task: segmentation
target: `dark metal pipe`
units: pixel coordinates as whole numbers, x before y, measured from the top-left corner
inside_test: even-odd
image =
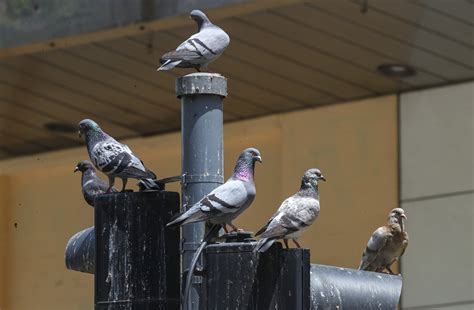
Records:
[[[65,252],[65,262],[67,269],[73,270],[86,273],[94,274],[95,268],[95,232],[94,225],[77,233],[71,237],[67,244]]]
[[[226,78],[218,74],[202,73],[194,73],[176,79],[176,94],[181,100],[182,156],[182,172],[183,176],[182,187],[182,200],[183,210],[186,210],[205,195],[224,182],[223,171],[223,99],[227,94],[227,83]],[[187,271],[191,263],[194,253],[199,246],[205,234],[204,223],[196,223],[183,226],[182,232],[183,241],[182,248],[182,268],[183,272]],[[199,277],[194,277],[191,292],[190,301],[193,309],[203,309],[200,305],[199,297],[201,290]]]
[[[402,277],[400,276],[350,269],[338,267],[312,264],[310,270],[311,309],[315,310],[336,309],[366,310],[377,309],[387,310],[396,309],[399,301],[402,287]]]

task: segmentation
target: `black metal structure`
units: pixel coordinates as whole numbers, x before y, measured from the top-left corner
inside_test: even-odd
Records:
[[[349,309],[353,310],[396,309],[401,294],[402,278],[397,276],[336,267],[310,264],[310,253],[308,249],[283,249],[280,243],[276,243],[265,253],[254,252],[255,243],[249,232],[230,233],[219,239],[225,242],[205,245],[219,228],[212,229],[201,244],[206,231],[204,223],[184,224],[182,241],[178,229],[168,229],[164,227],[180,209],[179,194],[162,190],[167,182],[182,181],[183,209],[187,208],[224,181],[223,174],[223,99],[227,94],[227,81],[222,75],[206,73],[194,73],[178,79],[176,90],[182,106],[182,175],[155,181],[140,182],[141,192],[127,192],[98,195],[95,200],[95,226],[84,230],[73,236],[66,247],[66,264],[69,269],[95,274],[95,310],[156,310],[191,309],[302,310]],[[186,288],[188,305],[180,304],[180,263],[184,278],[190,266],[198,265],[196,272],[189,275]],[[199,256],[194,254],[200,243],[203,250],[202,264],[198,263]]]
[[[96,248],[95,243],[95,232],[94,225],[77,233],[70,238],[66,247],[65,254],[65,262],[68,269],[86,273],[94,274],[95,270],[95,252]]]
[[[310,265],[310,253],[308,249],[283,249],[278,242],[265,253],[259,254],[253,252],[255,243],[243,241],[208,245],[204,252],[205,263],[203,272],[206,292],[205,301],[206,309],[236,309],[263,310],[274,309],[283,310],[311,310],[345,309],[355,310],[388,309],[396,309],[401,294],[402,278],[398,276],[323,265]]]
[[[134,310],[179,309],[179,296],[180,292],[179,279],[180,268],[179,241],[179,231],[165,228],[166,223],[170,220],[171,216],[179,210],[179,194],[174,192],[158,191],[113,193],[96,196],[95,204],[96,256],[95,293],[95,309],[120,310]]]
[[[206,288],[206,309],[246,309],[250,310],[285,309],[291,310],[309,309],[310,280],[309,279],[310,272],[309,249],[298,249],[282,250],[281,245],[278,243],[263,254],[253,252],[255,243],[245,242],[233,242],[209,245],[205,250],[204,269]]]

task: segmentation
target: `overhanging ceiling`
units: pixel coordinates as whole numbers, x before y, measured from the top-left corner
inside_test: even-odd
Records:
[[[229,95],[225,102],[225,121],[232,121],[275,113],[397,92],[474,79],[474,3],[465,0],[447,1],[440,0],[368,1],[366,7],[359,1],[341,0],[337,1],[294,1],[291,5],[272,7],[245,14],[217,19],[216,23],[228,32],[231,38],[231,44],[222,57],[211,65],[211,69],[228,77]],[[195,26],[190,20],[187,27],[173,27],[158,31],[144,31],[137,35],[125,35],[118,38],[64,48],[52,48],[48,51],[0,59],[0,158],[4,158],[72,147],[82,143],[75,133],[59,133],[48,131],[43,125],[54,122],[76,125],[83,118],[94,118],[106,131],[119,138],[147,135],[178,130],[180,125],[180,105],[174,94],[174,85],[176,77],[193,71],[187,70],[156,72],[159,56],[173,48],[195,31]],[[377,66],[384,63],[401,63],[413,66],[418,71],[415,76],[402,79],[387,78],[376,71]]]

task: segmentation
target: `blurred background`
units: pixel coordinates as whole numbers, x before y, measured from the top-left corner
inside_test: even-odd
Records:
[[[128,144],[160,178],[180,174],[180,102],[175,98],[174,79],[192,70],[156,71],[160,56],[197,31],[194,22],[186,17],[193,8],[201,9],[231,36],[231,45],[210,68],[228,78],[229,95],[225,100],[225,177],[230,175],[240,150],[252,146],[260,149],[264,162],[256,167],[257,199],[235,224],[253,232],[265,223],[284,199],[298,190],[302,173],[311,166],[320,168],[329,181],[320,185],[321,211],[318,221],[301,237],[301,244],[311,249],[311,262],[356,268],[372,231],[385,224],[388,211],[397,206],[405,208],[410,243],[400,265],[404,280],[401,309],[474,309],[474,134],[474,2],[466,0],[353,1],[349,0],[140,0],[1,0],[0,11],[0,310],[89,309],[93,307],[93,276],[65,270],[64,248],[71,235],[93,224],[93,211],[82,198],[79,174],[72,173],[78,161],[89,158],[82,140],[77,137],[77,123],[84,118],[92,118],[113,136]],[[166,189],[180,191],[175,184]]]

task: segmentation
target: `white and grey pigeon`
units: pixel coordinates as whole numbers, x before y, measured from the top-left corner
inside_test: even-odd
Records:
[[[223,184],[217,187],[186,211],[176,216],[167,226],[181,225],[191,223],[202,221],[208,221],[214,225],[222,225],[227,232],[226,225],[230,225],[234,231],[239,229],[231,223],[236,218],[246,209],[250,206],[254,199],[256,194],[256,190],[254,182],[254,170],[256,161],[262,162],[259,150],[252,148],[246,148],[240,155],[238,159],[232,176]]]
[[[95,169],[92,164],[92,163],[86,160],[81,160],[77,165],[74,172],[80,171],[82,174],[81,178],[81,182],[82,192],[85,200],[90,206],[94,207],[94,199],[96,195],[103,194],[107,192],[108,186],[96,173]],[[114,187],[110,190],[113,192],[118,192]]]
[[[162,65],[157,71],[169,70],[175,67],[186,68],[194,68],[198,71],[207,70],[208,65],[219,57],[224,51],[230,43],[230,39],[226,32],[219,27],[213,24],[203,12],[199,10],[194,10],[190,13],[190,17],[198,24],[198,32],[190,37],[178,46],[175,51],[168,52],[161,57],[160,62]]]
[[[405,229],[405,221],[407,218],[403,209],[401,208],[396,208],[390,211],[387,224],[377,229],[372,235],[364,252],[359,266],[359,270],[382,272],[386,268],[392,275],[393,273],[390,266],[403,255],[408,244],[408,235]]]
[[[289,248],[288,243],[288,239],[292,239],[299,249],[301,247],[297,241],[300,236],[318,217],[320,209],[318,184],[318,180],[327,181],[319,169],[313,168],[306,171],[303,175],[299,191],[292,196],[283,201],[280,207],[267,223],[267,224],[258,231],[255,236],[261,235],[262,239],[257,242],[254,251],[263,252],[267,251],[277,239],[283,239],[286,247]]]
[[[122,178],[123,184],[122,191],[124,191],[127,183],[128,178],[143,179],[156,179],[156,175],[145,167],[142,161],[135,155],[132,152],[128,146],[117,141],[102,130],[97,123],[89,119],[84,119],[79,124],[79,136],[84,135],[89,155],[92,162],[97,169],[107,175],[109,180],[109,186],[106,192],[110,192],[114,184],[116,177]]]

